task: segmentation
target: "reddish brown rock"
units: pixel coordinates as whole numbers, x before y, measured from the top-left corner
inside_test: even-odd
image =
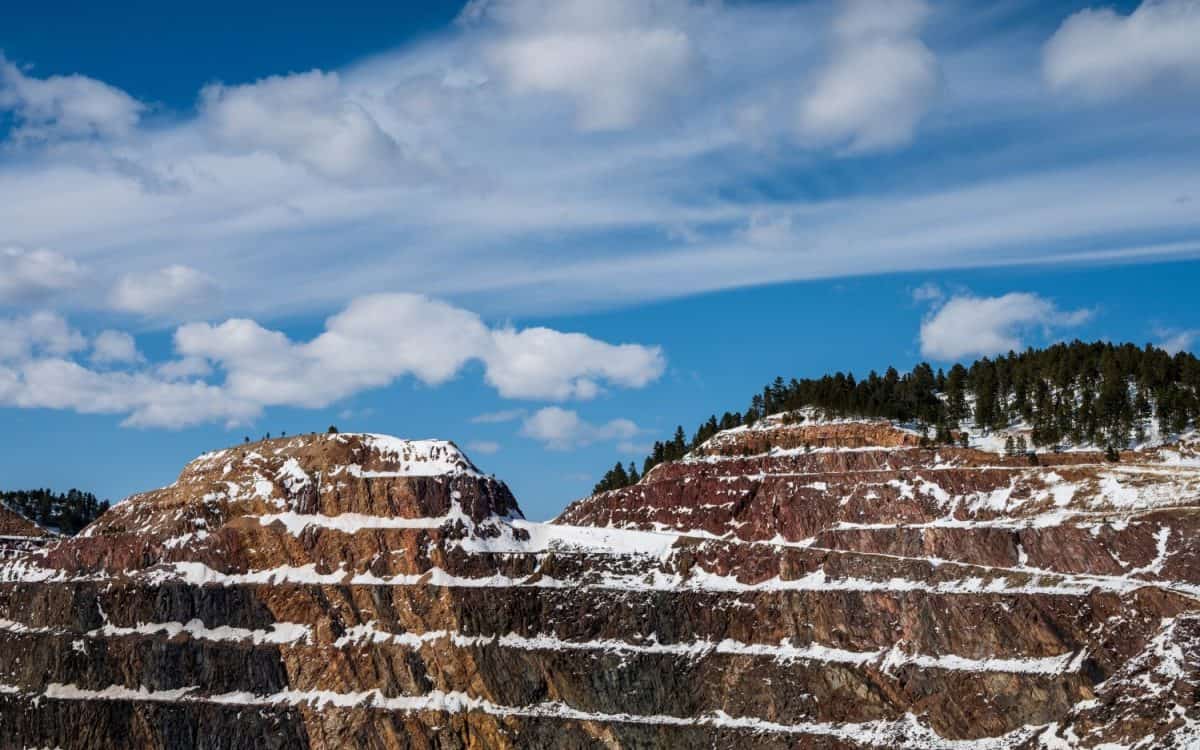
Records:
[[[28,551],[36,550],[53,539],[54,535],[22,515],[0,503],[0,559],[14,557]]]
[[[579,501],[552,525],[525,522],[505,485],[480,473],[452,444],[361,435],[307,436],[242,446],[199,457],[170,486],[121,502],[80,535],[5,561],[0,576],[0,746],[504,748],[677,747],[834,748],[1095,747],[1107,742],[1184,748],[1196,738],[1199,595],[1196,522],[1200,466],[1187,445],[1127,456],[1116,466],[1084,453],[1042,457],[1039,466],[968,449],[922,448],[915,434],[881,422],[790,423],[770,418],[756,429],[723,432],[683,461],[656,467],[639,485]]]

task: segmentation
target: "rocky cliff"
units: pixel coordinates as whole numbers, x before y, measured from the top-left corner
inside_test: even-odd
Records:
[[[1087,452],[1011,459],[968,449],[922,448],[916,435],[889,423],[857,421],[790,424],[775,419],[719,434],[681,461],[658,466],[635,486],[580,500],[551,525],[524,521],[508,488],[480,472],[450,443],[352,434],[279,439],[208,454],[191,463],[172,486],[129,498],[79,535],[6,559],[0,569],[0,747],[427,748],[555,747],[955,748],[1188,747],[1200,745],[1200,515],[1200,456],[1190,443],[1124,456],[1115,464]]]
[[[54,535],[14,510],[0,503],[0,558],[15,557],[21,553],[39,548],[53,539]]]

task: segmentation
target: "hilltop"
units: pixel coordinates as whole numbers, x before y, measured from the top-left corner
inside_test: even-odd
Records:
[[[1075,342],[990,358],[984,357],[967,366],[956,364],[947,371],[922,362],[903,375],[890,366],[882,376],[873,370],[863,379],[841,372],[816,379],[776,379],[752,397],[746,411],[711,416],[694,430],[691,439],[680,425],[670,440],[656,442],[640,468],[617,464],[597,483],[594,492],[628,486],[659,463],[678,459],[720,431],[751,425],[764,416],[790,413],[796,418],[883,418],[907,425],[932,443],[1009,452],[1079,450],[1106,450],[1110,455],[1124,449],[1159,445],[1179,439],[1200,426],[1200,359],[1185,351],[1172,355],[1157,347]]]

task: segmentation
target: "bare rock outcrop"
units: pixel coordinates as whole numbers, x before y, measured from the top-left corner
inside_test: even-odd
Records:
[[[1200,741],[1200,534],[1200,461],[1190,443],[1123,457],[1117,464],[1091,454],[1041,455],[1037,463],[967,449],[923,447],[915,434],[884,422],[854,421],[796,424],[770,418],[755,428],[722,432],[681,461],[658,466],[637,485],[580,500],[552,524],[527,522],[505,484],[483,474],[451,443],[344,434],[279,439],[206,454],[187,466],[175,484],[119,503],[80,535],[7,559],[0,568],[0,747],[710,748],[944,748],[1191,747]]]
[[[0,502],[0,559],[17,556],[25,552],[37,549],[53,539],[54,535],[34,522]]]

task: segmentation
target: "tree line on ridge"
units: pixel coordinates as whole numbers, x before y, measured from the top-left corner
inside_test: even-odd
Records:
[[[670,440],[656,442],[640,466],[618,463],[594,486],[593,493],[629,486],[659,463],[676,460],[720,431],[754,423],[765,416],[810,407],[829,417],[885,418],[914,425],[936,443],[952,443],[964,424],[986,431],[1001,430],[1021,421],[1028,427],[1033,448],[1092,445],[1111,453],[1145,440],[1153,429],[1163,436],[1180,434],[1200,424],[1200,359],[1185,351],[1173,355],[1155,346],[1077,341],[979,359],[967,366],[958,363],[946,370],[921,362],[904,375],[891,366],[881,375],[873,370],[864,378],[841,372],[814,379],[775,379],[752,397],[745,411],[713,415],[696,427],[690,439],[680,425]]]

